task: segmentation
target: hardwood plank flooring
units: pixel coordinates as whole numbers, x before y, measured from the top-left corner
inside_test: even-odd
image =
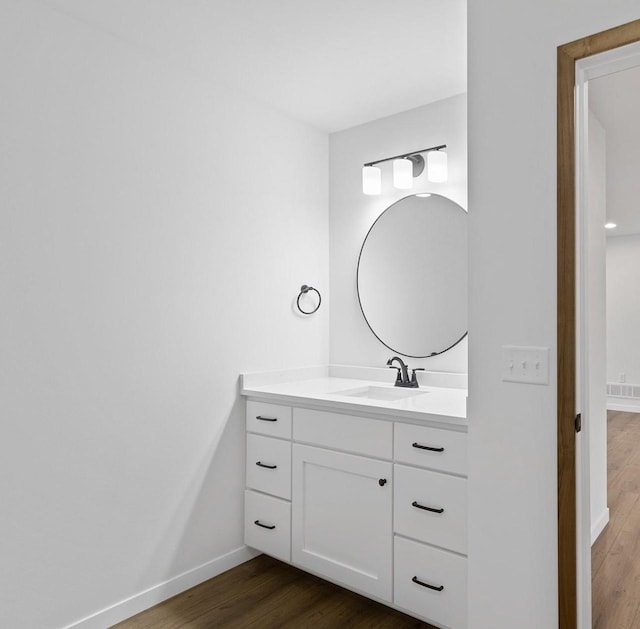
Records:
[[[608,448],[608,503],[610,510],[610,521],[592,548],[592,608],[594,629],[636,629],[640,627],[640,414],[624,412],[609,411],[607,436]]]
[[[435,629],[430,625],[339,587],[267,556],[262,555],[116,625],[111,629],[237,629],[244,628],[267,629],[337,629],[349,627],[349,629]]]

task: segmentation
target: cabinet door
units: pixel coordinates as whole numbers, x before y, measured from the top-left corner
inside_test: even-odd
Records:
[[[294,444],[292,470],[292,561],[296,564],[348,587],[391,602],[392,578],[392,463],[313,447]]]

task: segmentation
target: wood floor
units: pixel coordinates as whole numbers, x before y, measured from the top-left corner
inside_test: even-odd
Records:
[[[610,510],[610,521],[592,548],[592,604],[594,629],[640,629],[640,414],[608,411],[608,503]]]
[[[411,628],[436,629],[429,625],[268,557],[262,555],[158,605],[116,625],[111,629],[214,629],[239,628],[274,629],[278,628],[299,629],[311,628],[318,629],[405,629]]]

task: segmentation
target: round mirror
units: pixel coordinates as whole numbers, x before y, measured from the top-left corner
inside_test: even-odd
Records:
[[[376,337],[392,351],[406,356],[421,358],[436,355],[448,350],[462,340],[467,332],[467,213],[461,206],[441,195],[432,194],[428,196],[413,195],[402,199],[385,210],[369,230],[360,253],[357,274],[357,286],[359,301],[365,320]]]

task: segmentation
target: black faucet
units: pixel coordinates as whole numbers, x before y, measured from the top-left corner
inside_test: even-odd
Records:
[[[412,369],[412,375],[409,379],[408,370],[408,366],[404,363],[402,359],[397,356],[394,356],[386,362],[387,366],[397,369],[397,375],[395,385],[399,387],[416,388],[420,387],[417,381],[416,371],[423,370],[425,368],[420,368]],[[394,360],[399,362],[399,368],[393,365]]]

